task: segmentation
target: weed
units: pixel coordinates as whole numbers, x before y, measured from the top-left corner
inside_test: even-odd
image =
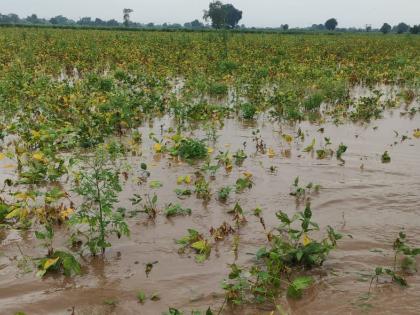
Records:
[[[195,139],[194,139],[189,138],[181,140],[181,141],[178,148],[178,153],[181,158],[188,160],[202,159],[206,157],[208,153],[207,148],[203,142]]]
[[[242,113],[242,117],[245,119],[253,119],[257,111],[257,109],[255,105],[250,103],[245,103],[240,106],[240,108]]]
[[[382,163],[389,163],[391,162],[391,158],[388,152],[389,151],[385,151],[381,156],[381,159]]]
[[[119,237],[122,235],[129,235],[129,230],[122,212],[114,210],[114,205],[118,200],[117,196],[121,189],[119,182],[119,172],[112,168],[110,154],[102,148],[99,148],[94,157],[86,161],[88,167],[82,166],[82,170],[78,175],[78,182],[74,190],[79,195],[83,198],[83,202],[77,212],[72,216],[70,221],[72,225],[87,225],[88,230],[85,232],[79,230],[80,234],[86,238],[86,245],[89,249],[92,255],[96,255],[98,252],[105,253],[105,248],[112,246],[108,239],[110,235],[115,234]]]
[[[170,204],[165,208],[164,212],[165,216],[169,217],[181,215],[191,215],[191,209],[189,208],[183,208],[178,204]]]
[[[223,202],[224,202],[228,199],[229,195],[232,190],[232,187],[230,186],[223,186],[225,187],[221,187],[218,191],[218,199]]]

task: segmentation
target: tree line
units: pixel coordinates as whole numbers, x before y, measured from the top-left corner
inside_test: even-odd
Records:
[[[122,23],[114,19],[108,20],[103,20],[99,18],[83,17],[76,21],[61,15],[56,16],[49,19],[39,18],[35,13],[25,18],[21,18],[16,14],[12,13],[4,15],[0,13],[0,24],[23,25],[42,25],[65,26],[100,27],[118,28],[123,27],[131,28],[176,29],[204,29],[208,28],[223,29],[271,30],[275,31],[280,30],[285,31],[289,30],[289,24],[283,24],[278,27],[269,27],[263,28],[247,27],[244,25],[239,25],[239,22],[242,18],[243,12],[228,3],[225,4],[220,1],[214,1],[209,3],[209,8],[204,11],[203,19],[211,24],[204,24],[197,19],[183,24],[176,23],[170,24],[171,23],[156,24],[152,22],[147,24],[134,22],[130,21],[130,14],[134,10],[126,8],[122,11],[123,22]],[[368,24],[364,29],[350,28],[338,28],[338,20],[332,17],[322,24],[317,24],[304,28],[295,28],[295,30],[325,31],[335,31],[333,30],[356,32],[365,31],[369,32],[374,31],[379,31],[385,34],[392,33],[402,34],[405,33],[420,34],[420,24],[411,26],[403,22],[393,26],[385,22],[380,29],[374,29]]]

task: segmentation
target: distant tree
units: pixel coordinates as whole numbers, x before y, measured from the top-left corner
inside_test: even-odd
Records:
[[[289,29],[289,25],[287,24],[283,24],[285,25],[281,25],[282,30],[287,31]]]
[[[311,27],[312,30],[325,30],[325,25],[323,24],[313,24]]]
[[[116,27],[120,26],[120,23],[114,19],[112,19],[108,21],[107,20],[106,25],[112,27]]]
[[[75,24],[75,22],[74,21],[67,18],[61,15],[57,15],[59,16],[54,17],[49,20],[51,24],[56,25],[68,25]]]
[[[132,11],[134,10],[126,8],[124,9],[123,10],[123,16],[124,24],[127,28],[129,26],[130,20],[130,13],[134,12]]]
[[[410,33],[413,34],[420,34],[420,25],[414,25],[414,26],[410,28]]]
[[[18,15],[16,14],[11,13],[11,14],[4,15],[0,14],[0,23],[9,24],[17,24],[21,22],[21,21]]]
[[[386,23],[384,23],[380,29],[380,30],[383,34],[387,34],[391,32],[392,28],[390,24]]]
[[[199,21],[200,20],[195,19],[194,21],[190,22],[184,23],[184,28],[188,28],[192,29],[191,28],[195,29],[204,28],[204,24]]]
[[[325,23],[325,25],[326,29],[331,31],[335,29],[337,27],[338,23],[336,19],[334,18],[332,18],[328,20]]]
[[[91,17],[83,17],[79,19],[76,23],[79,25],[85,26],[89,26],[93,25],[93,21],[92,21]]]
[[[101,20],[103,19],[97,18],[96,18],[94,22],[93,22],[95,26],[104,26],[106,25],[106,21]]]
[[[366,32],[371,32],[372,30],[372,26],[368,24],[367,24],[365,28],[366,30]]]
[[[242,19],[242,11],[238,10],[231,4],[224,4],[220,1],[214,1],[209,4],[209,10],[204,10],[204,18],[206,21],[210,19],[212,23],[212,27],[219,29],[222,28],[235,28],[240,20]]]
[[[203,28],[204,26],[205,25],[198,20],[196,19],[190,23],[192,28]]]
[[[155,26],[153,22],[151,22],[146,25],[146,26],[152,28]]]
[[[37,24],[41,23],[40,18],[39,20],[36,14],[33,14],[29,16],[26,19],[26,21],[32,24]]]
[[[399,34],[405,33],[409,31],[410,30],[410,26],[403,22],[399,23],[396,27],[396,32]]]

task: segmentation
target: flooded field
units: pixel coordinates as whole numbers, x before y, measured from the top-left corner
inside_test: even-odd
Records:
[[[189,255],[180,255],[174,240],[182,237],[190,227],[209,235],[210,227],[218,227],[224,222],[232,222],[232,215],[227,213],[238,201],[244,209],[247,222],[239,231],[238,262],[248,264],[256,250],[267,242],[258,218],[252,215],[252,208],[261,207],[267,228],[278,226],[275,211],[282,210],[292,215],[302,206],[290,195],[292,183],[297,176],[302,183],[312,182],[321,185],[319,192],[310,197],[315,220],[323,228],[330,225],[344,235],[337,248],[325,262],[322,268],[315,268],[311,272],[318,282],[306,292],[303,301],[282,300],[282,304],[292,314],[359,314],[365,312],[373,314],[415,314],[419,308],[420,278],[417,273],[408,277],[410,287],[402,288],[390,284],[374,286],[371,297],[367,298],[370,278],[375,267],[392,264],[392,243],[402,229],[413,242],[419,239],[420,177],[419,159],[420,153],[420,139],[413,138],[413,131],[420,126],[420,117],[400,116],[400,110],[393,110],[373,123],[360,126],[351,123],[343,125],[324,124],[322,133],[318,124],[303,123],[295,126],[271,122],[263,116],[253,123],[229,118],[218,132],[218,138],[214,146],[213,156],[219,151],[235,151],[244,147],[248,158],[230,172],[219,169],[210,184],[215,194],[205,203],[193,196],[178,199],[174,191],[183,185],[177,185],[177,177],[190,174],[192,177],[202,164],[192,165],[169,158],[166,154],[153,153],[153,141],[146,138],[142,146],[143,158],[150,167],[150,179],[161,182],[163,187],[152,189],[147,184],[137,185],[135,171],[129,175],[123,186],[119,205],[133,210],[129,199],[136,193],[159,195],[157,208],[161,211],[167,204],[176,202],[192,210],[191,216],[168,218],[159,213],[153,223],[142,213],[127,219],[132,235],[128,238],[115,239],[104,260],[97,258],[85,258],[84,275],[69,279],[54,276],[41,280],[35,278],[32,272],[24,274],[17,268],[20,251],[31,256],[39,254],[33,234],[28,231],[7,230],[2,232],[0,298],[1,314],[10,314],[22,309],[28,314],[70,314],[74,306],[75,314],[158,314],[172,307],[189,310],[222,304],[224,298],[219,284],[227,275],[227,265],[235,261],[231,236],[215,245],[207,262],[198,265]],[[334,147],[341,142],[349,146],[341,162],[335,158],[319,159],[302,150],[314,138],[321,145],[327,136]],[[244,172],[252,173],[254,185],[241,194],[233,192],[224,204],[215,197],[217,187],[232,184]],[[165,133],[171,126],[171,119],[156,119],[138,129],[144,135]],[[273,156],[257,152],[252,133],[258,129],[266,146],[274,151]],[[299,126],[308,140],[289,143],[282,141],[281,134],[296,135]],[[250,308],[230,311],[226,308],[223,314],[270,314],[269,310]],[[160,299],[139,304],[135,293],[141,289],[150,294],[158,294]],[[55,247],[65,246],[64,231],[58,227]],[[386,164],[381,163],[381,155],[387,149],[392,161]],[[134,167],[140,163],[138,157],[127,157],[126,163]],[[146,276],[145,269],[148,262],[156,262],[150,274]],[[199,137],[204,135],[199,130],[191,133]],[[115,305],[104,305],[106,300],[115,301]],[[409,138],[401,142],[403,135]]]
[[[63,30],[38,31],[12,28],[0,31],[0,111],[0,314],[207,314],[419,314],[420,278],[416,268],[420,247],[420,167],[419,40],[410,37],[346,36],[278,36],[266,34],[234,34],[224,38],[215,33],[169,34]]]

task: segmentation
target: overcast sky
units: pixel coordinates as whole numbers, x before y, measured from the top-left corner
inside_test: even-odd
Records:
[[[374,27],[380,27],[385,21],[393,25],[403,21],[409,24],[420,24],[420,0],[229,0],[234,6],[243,11],[243,19],[239,22],[249,26],[278,26],[286,23],[293,27],[324,23],[327,18],[336,17],[340,26],[347,27],[351,26],[362,27],[370,23]],[[22,17],[35,13],[40,17],[49,18],[60,14],[73,19],[77,19],[84,16],[97,17],[104,19],[114,19],[122,21],[122,8],[130,8],[135,11],[131,14],[131,21],[144,23],[153,22],[161,24],[165,22],[172,23],[183,23],[197,18],[201,20],[203,15],[203,10],[208,7],[209,0],[0,0],[0,14],[15,13]]]

